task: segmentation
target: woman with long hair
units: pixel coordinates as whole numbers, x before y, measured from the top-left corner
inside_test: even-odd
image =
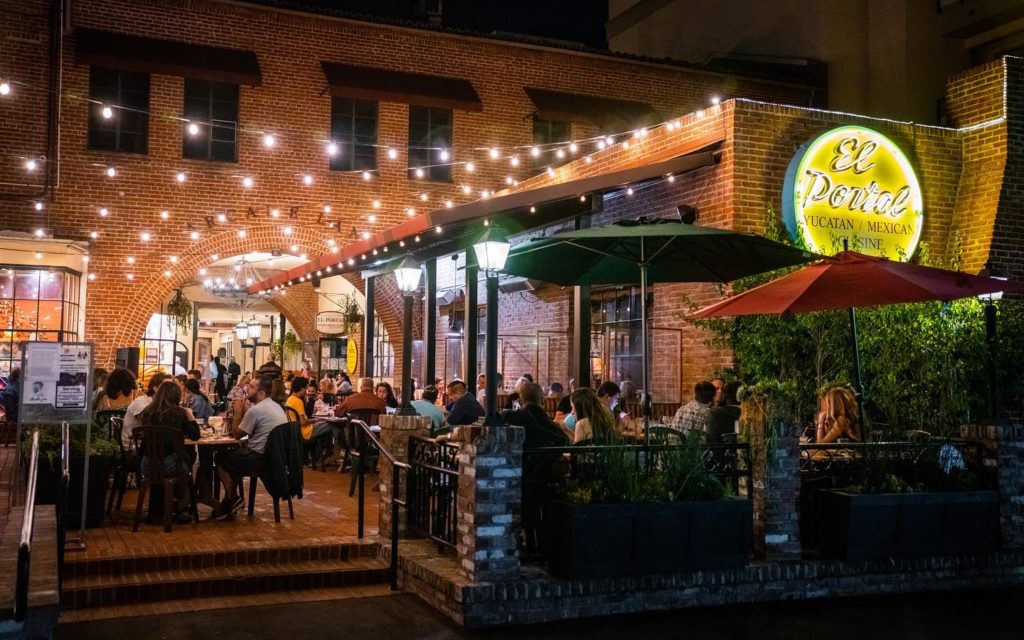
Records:
[[[109,374],[102,394],[96,408],[99,411],[107,410],[126,409],[139,393],[135,375],[128,369],[119,367]]]
[[[215,412],[212,404],[207,396],[203,394],[198,380],[190,378],[185,381],[185,404],[192,412],[195,418],[205,420],[212,416]]]
[[[385,381],[377,382],[375,389],[375,394],[385,402],[386,407],[396,409],[400,406],[400,404],[391,385]]]
[[[603,444],[614,441],[617,437],[615,428],[616,422],[610,411],[591,389],[585,387],[579,389],[572,393],[571,398],[572,412],[576,417],[574,437],[574,444]]]
[[[165,380],[158,387],[151,403],[138,415],[141,426],[167,427],[181,431],[187,439],[199,440],[200,435],[199,428],[190,409],[181,407],[181,393],[178,384],[172,380]],[[176,473],[178,461],[174,452],[176,437],[167,436],[164,444],[165,456],[163,463],[164,473],[170,475]],[[139,462],[143,474],[148,473],[149,462],[144,455]],[[182,461],[190,467],[194,460],[194,451],[189,460]],[[147,449],[143,441],[142,450]]]
[[[821,395],[819,405],[820,410],[818,416],[816,430],[816,443],[828,443],[835,442],[839,439],[846,439],[856,442],[860,442],[862,437],[857,400],[853,392],[848,387],[834,387]]]

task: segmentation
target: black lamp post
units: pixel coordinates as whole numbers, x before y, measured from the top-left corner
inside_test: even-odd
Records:
[[[401,406],[397,415],[417,415],[411,404],[413,393],[413,387],[411,374],[412,340],[412,324],[413,294],[418,288],[421,275],[421,266],[412,258],[408,256],[403,259],[395,270],[395,278],[399,289],[403,295],[403,332],[402,355],[401,388]]]
[[[497,383],[497,345],[498,323],[498,272],[503,271],[511,245],[503,229],[491,226],[473,246],[479,267],[486,273],[486,285],[487,305],[485,346],[486,362],[486,420],[485,424],[492,425],[501,424],[496,409]],[[466,354],[474,358],[476,354]],[[467,304],[474,303],[467,300]]]
[[[236,336],[245,349],[249,346],[244,344],[247,339],[252,339],[253,359],[253,372],[257,371],[258,367],[257,362],[257,347],[260,345],[259,340],[262,330],[262,326],[253,316],[247,324],[244,320],[238,323],[234,329]]]

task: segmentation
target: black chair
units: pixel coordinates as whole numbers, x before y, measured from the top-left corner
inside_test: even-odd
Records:
[[[117,511],[121,511],[123,497],[127,487],[129,475],[138,471],[132,465],[134,449],[130,446],[126,448],[123,441],[124,421],[123,417],[114,416],[109,419],[112,426],[112,434],[119,450],[113,469],[113,481],[106,511],[107,516],[111,516],[115,506]]]
[[[274,460],[281,459],[285,464],[284,474],[289,477],[297,473],[301,479],[302,469],[301,463],[296,470],[292,468],[288,461],[298,459],[297,456],[301,455],[302,439],[299,423],[295,421],[279,425],[273,429],[272,433],[268,440],[264,455],[267,464],[272,464]],[[239,484],[240,497],[245,498],[243,484],[245,479],[249,479],[249,488],[247,506],[247,514],[250,519],[254,514],[257,479],[266,477],[267,470],[263,469],[259,473],[243,475],[243,483]],[[286,442],[289,450],[281,452],[276,450],[278,440],[279,430],[288,430],[286,437],[280,439]],[[275,522],[280,522],[280,497],[273,497],[273,505]],[[289,494],[286,499],[288,504],[289,518],[294,520],[294,513],[292,500]],[[294,409],[290,413],[295,414]]]
[[[195,488],[184,445],[184,433],[179,429],[170,427],[144,426],[133,429],[133,440],[140,442],[139,450],[148,461],[148,473],[140,473],[139,491],[133,525],[133,532],[138,531],[146,495],[148,492],[152,501],[152,489],[154,485],[163,487],[163,523],[165,532],[171,532],[172,506],[175,486],[183,491],[186,487],[190,493],[194,524],[199,522]],[[177,472],[172,475],[165,475],[163,466],[165,458],[172,452],[177,456]],[[167,442],[173,442],[172,451],[168,451]]]
[[[347,442],[345,457],[342,461],[340,469],[344,468],[345,459],[351,464],[351,477],[349,497],[354,496],[358,476],[362,468],[372,470],[376,467],[379,456],[376,446],[364,441],[368,439],[362,428],[354,424],[353,420],[362,422],[368,426],[376,424],[382,412],[371,409],[350,411],[347,415],[345,431]],[[366,457],[364,461],[361,451],[365,443]]]
[[[113,418],[119,418],[123,420],[126,413],[126,409],[110,409],[110,410],[95,411],[93,425],[98,438],[102,434],[101,436],[111,441],[116,437],[120,438],[120,428],[113,422]]]

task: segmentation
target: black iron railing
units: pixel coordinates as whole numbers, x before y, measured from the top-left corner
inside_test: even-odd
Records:
[[[409,439],[409,468],[406,487],[407,527],[409,532],[428,537],[441,547],[456,548],[456,504],[459,478],[458,445],[446,442],[440,443],[428,438],[414,436]]]
[[[15,622],[23,622],[27,614],[31,563],[31,551],[34,528],[36,489],[36,481],[38,473],[39,439],[39,430],[33,431],[25,504],[17,560],[17,569],[13,615]]]

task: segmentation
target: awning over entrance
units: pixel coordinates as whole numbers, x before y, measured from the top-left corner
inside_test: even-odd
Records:
[[[470,81],[463,79],[396,71],[386,69],[323,61],[321,64],[332,96],[390,102],[396,102],[427,107],[445,108],[476,112],[482,111],[482,102]]]
[[[349,271],[386,270],[391,262],[409,254],[421,261],[463,251],[481,235],[487,224],[497,225],[510,234],[516,234],[566,221],[593,210],[592,198],[647,181],[661,179],[668,175],[680,175],[715,163],[722,135],[714,133],[679,148],[674,156],[642,165],[578,179],[505,194],[423,214],[376,234],[369,239],[353,241],[335,253],[328,253],[302,266],[250,286],[248,292],[257,293],[279,285],[298,284],[300,278],[335,275]]]
[[[255,52],[235,49],[144,37],[90,29],[76,29],[75,62],[82,65],[99,66],[129,71],[172,75],[195,79],[259,87],[261,83],[261,71]]]
[[[663,119],[652,106],[646,103],[603,97],[569,93],[524,86],[524,90],[536,108],[537,117],[548,120],[591,123],[600,127],[615,130],[626,130],[659,122]]]

